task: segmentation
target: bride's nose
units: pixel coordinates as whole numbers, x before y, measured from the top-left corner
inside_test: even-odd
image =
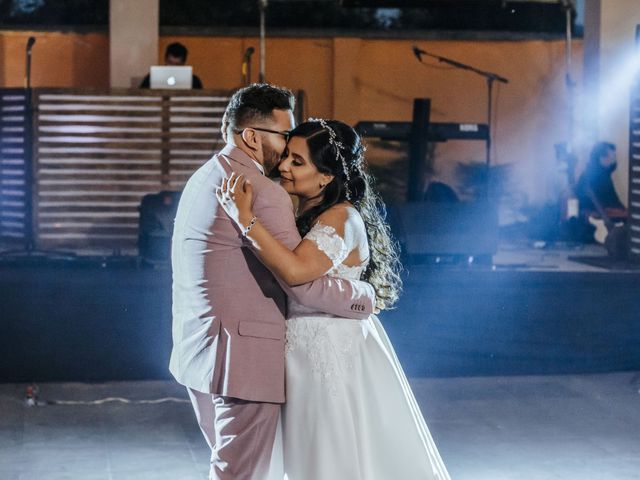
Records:
[[[281,173],[284,172],[289,172],[290,162],[288,157],[284,157],[280,163],[278,167],[278,168]]]

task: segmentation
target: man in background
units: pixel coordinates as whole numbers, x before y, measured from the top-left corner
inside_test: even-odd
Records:
[[[165,65],[170,66],[184,66],[186,63],[188,52],[187,48],[181,43],[176,42],[167,46],[165,53]],[[202,83],[198,76],[192,74],[192,89],[202,89],[203,87]],[[147,89],[150,88],[150,76],[148,73],[144,78],[139,87]]]
[[[596,201],[612,220],[624,220],[627,216],[627,212],[616,191],[611,176],[617,167],[616,148],[614,144],[606,142],[597,142],[592,149],[588,164],[580,177],[576,188],[581,212],[585,218],[592,215],[599,215]]]

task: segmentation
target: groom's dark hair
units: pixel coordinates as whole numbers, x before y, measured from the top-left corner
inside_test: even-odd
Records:
[[[225,112],[223,119],[223,123],[225,127],[230,127],[234,130],[245,128],[252,125],[255,121],[263,121],[272,118],[273,109],[289,110],[293,111],[295,104],[295,98],[293,94],[289,89],[283,88],[268,84],[262,83],[260,84],[253,84],[243,88],[234,93],[230,100]]]

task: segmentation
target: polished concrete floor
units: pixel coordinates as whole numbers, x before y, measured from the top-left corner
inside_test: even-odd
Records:
[[[430,379],[414,378],[410,381],[453,480],[622,480],[640,479],[640,372],[593,375],[451,378]],[[25,405],[26,384],[0,384],[0,479],[76,480],[177,480],[206,479],[208,453],[182,388],[172,382],[146,381],[92,384],[54,383],[39,385],[39,402],[74,401],[90,404],[53,404],[29,407]],[[117,397],[133,402],[108,401],[95,404],[89,402]],[[177,399],[158,403],[138,403],[145,400],[161,400],[169,397]]]

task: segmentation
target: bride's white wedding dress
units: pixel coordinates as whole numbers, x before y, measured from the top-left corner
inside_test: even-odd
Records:
[[[317,313],[291,301],[286,336],[286,401],[282,416],[285,476],[289,480],[442,480],[450,478],[429,431],[391,344],[379,320],[373,315],[365,320],[354,320]],[[367,264],[351,267],[342,263],[356,245],[347,245],[332,227],[317,223],[304,238],[314,242],[334,263],[329,275],[339,278],[359,279]]]

